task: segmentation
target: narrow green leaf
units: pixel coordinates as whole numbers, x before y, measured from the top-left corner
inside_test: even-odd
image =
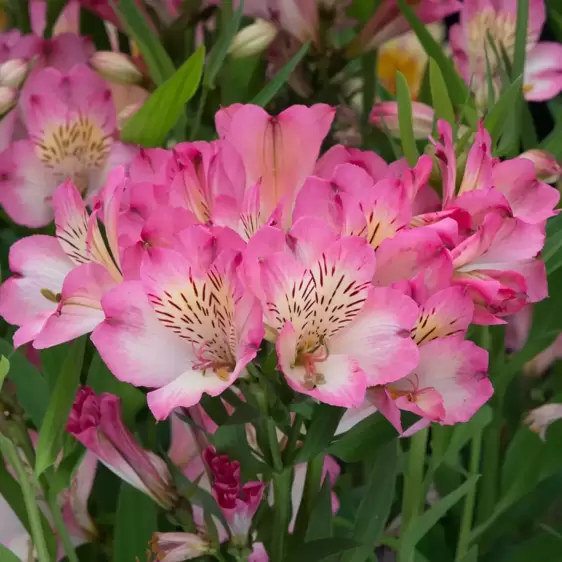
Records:
[[[488,109],[490,109],[495,105],[496,99],[496,94],[494,86],[494,78],[490,62],[487,48],[484,50],[485,54],[486,69],[487,89],[487,97]]]
[[[55,385],[43,423],[39,429],[35,469],[35,474],[38,476],[55,462],[58,453],[68,416],[72,406],[80,380],[80,376],[84,353],[85,343],[85,337],[81,337],[68,346],[68,354],[63,364]]]
[[[17,556],[10,550],[6,547],[0,544],[0,562],[20,562],[20,558]]]
[[[51,392],[54,388],[56,381],[61,370],[61,367],[68,353],[68,344],[62,344],[50,348],[44,349],[40,351],[40,358],[43,375],[45,376]]]
[[[133,39],[138,47],[149,70],[150,75],[158,86],[162,84],[174,74],[175,68],[173,63],[143,15],[140,12],[135,0],[111,0],[111,4],[122,23],[129,36]]]
[[[515,40],[514,55],[511,76],[512,80],[514,80],[519,76],[523,75],[527,48],[527,37],[529,10],[529,0],[518,0],[517,5],[517,14]]]
[[[467,87],[455,69],[451,60],[444,52],[440,45],[434,39],[431,34],[417,16],[406,0],[398,0],[398,4],[413,31],[414,31],[428,56],[436,61],[448,86],[448,90],[452,101],[459,108],[469,100],[465,111],[465,115],[467,122],[472,128],[476,128],[478,120],[478,116],[473,103],[468,94],[469,94]]]
[[[21,489],[16,479],[11,475],[6,467],[5,462],[0,462],[0,495],[11,508],[28,532],[30,532],[30,526],[25,505],[25,503]]]
[[[157,529],[157,511],[155,503],[145,494],[126,483],[122,481],[120,490],[115,520],[114,530],[113,561],[125,561],[138,559],[143,561],[146,557],[146,553],[152,535]]]
[[[381,446],[397,438],[397,430],[378,412],[361,421],[335,441],[329,448],[327,452],[337,457],[346,462],[357,462],[374,453]]]
[[[478,547],[479,546],[475,545],[474,546],[469,549],[469,550],[462,558],[459,562],[478,562]]]
[[[306,542],[332,537],[332,484],[328,476],[324,481],[316,498],[315,504],[311,512],[309,519],[305,537]]]
[[[291,550],[290,554],[284,560],[295,562],[320,562],[332,557],[336,557],[345,553],[364,546],[352,539],[340,537],[338,538],[328,538],[314,541],[303,544],[295,544]]]
[[[410,166],[414,167],[419,158],[419,154],[416,143],[413,129],[412,116],[412,107],[410,93],[406,79],[402,73],[398,71],[396,73],[396,87],[397,91],[396,95],[398,106],[398,114],[400,134],[400,138],[404,154]]]
[[[476,485],[480,475],[474,475],[468,479],[458,488],[441,499],[429,509],[414,520],[411,523],[401,538],[402,548],[405,552],[414,552],[415,548],[418,543],[441,518],[465,495]]]
[[[241,0],[237,10],[233,13],[232,18],[224,28],[221,33],[218,39],[210,51],[205,71],[203,82],[204,87],[210,89],[214,89],[215,85],[215,80],[222,66],[234,37],[238,31],[243,13],[244,5],[243,0]]]
[[[317,404],[315,408],[314,414],[306,435],[303,445],[299,450],[295,458],[294,464],[307,461],[324,451],[331,441],[344,411],[343,409],[323,404]]]
[[[41,426],[49,401],[50,392],[46,380],[41,374],[23,355],[21,350],[14,351],[13,346],[5,340],[0,339],[0,353],[9,359],[11,368],[8,377],[16,386],[18,401],[29,416],[37,428]]]
[[[484,125],[491,135],[493,143],[496,144],[503,130],[505,124],[512,114],[514,105],[520,93],[522,81],[521,76],[516,80],[505,90],[487,115],[484,120]]]
[[[294,56],[253,99],[250,103],[264,107],[269,103],[281,88],[288,80],[291,74],[299,63],[305,56],[310,46],[310,43],[305,43]]]
[[[107,392],[120,397],[124,419],[126,423],[132,423],[138,412],[146,405],[146,399],[144,393],[130,384],[119,381],[109,370],[97,352],[90,363],[87,379],[87,384],[97,393]]]
[[[453,106],[450,98],[445,80],[441,71],[436,61],[432,57],[429,62],[429,75],[431,94],[433,105],[437,119],[444,119],[450,123],[452,127],[455,127],[455,115]]]
[[[395,492],[395,484],[398,468],[398,440],[378,449],[373,466],[369,475],[364,494],[356,514],[352,536],[359,542],[370,545],[372,552],[378,543],[383,531],[392,506]],[[362,551],[355,551],[342,557],[342,562],[363,562],[364,558]]]
[[[10,368],[10,363],[6,357],[2,355],[0,361],[0,391],[1,389],[5,379],[9,372]]]
[[[181,116],[185,105],[193,96],[197,90],[201,77],[204,59],[204,49],[202,45],[172,76],[157,88],[143,105],[125,124],[121,133],[121,139],[125,142],[136,143],[146,147],[156,147],[162,145],[167,135]]]

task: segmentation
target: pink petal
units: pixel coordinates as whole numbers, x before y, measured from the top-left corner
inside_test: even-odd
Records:
[[[384,176],[387,166],[386,162],[377,154],[371,151],[362,151],[355,148],[351,148],[341,145],[335,145],[328,150],[319,158],[314,171],[314,175],[326,179],[331,179],[337,166],[346,163],[352,164],[365,170],[371,177],[376,182]]]
[[[121,380],[138,386],[159,387],[174,381],[185,369],[193,357],[190,347],[159,322],[139,282],[130,281],[119,285],[106,294],[102,300],[102,305],[107,319],[93,331],[91,338],[103,359],[115,376]]]
[[[562,44],[551,42],[541,42],[536,45],[527,55],[525,67],[524,86],[524,90],[525,98],[530,101],[545,101],[551,99],[557,95],[562,91]]]
[[[402,428],[400,411],[395,402],[391,397],[388,391],[383,387],[374,387],[367,390],[367,397],[369,401],[388,420],[398,432],[400,434],[402,434]]]

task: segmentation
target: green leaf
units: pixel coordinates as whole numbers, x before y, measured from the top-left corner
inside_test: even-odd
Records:
[[[115,518],[113,554],[112,559],[116,561],[132,561],[137,558],[144,561],[152,534],[157,530],[157,511],[155,503],[145,494],[126,483],[122,481],[119,496]]]
[[[517,99],[520,94],[522,81],[522,75],[505,90],[487,115],[484,120],[484,125],[490,134],[495,146],[502,132],[507,121],[512,115],[514,105]]]
[[[513,62],[511,76],[512,80],[514,80],[519,76],[523,75],[525,63],[527,47],[528,15],[529,17],[529,0],[518,0],[517,5],[517,14],[516,25],[515,42]]]
[[[309,42],[303,45],[295,55],[254,98],[250,103],[261,106],[263,107],[269,103],[281,88],[288,80],[291,74],[299,63],[305,56],[310,46]]]
[[[344,409],[322,404],[317,404],[315,408],[314,414],[303,444],[299,450],[294,460],[295,464],[307,461],[324,451],[332,439],[340,420],[344,413]]]
[[[450,98],[445,80],[441,71],[436,61],[432,57],[429,62],[429,75],[432,101],[435,111],[436,119],[444,119],[450,123],[453,128],[456,126],[454,109]]]
[[[0,390],[1,390],[5,379],[9,372],[10,368],[10,363],[6,357],[2,355],[0,361]]]
[[[395,492],[395,484],[398,468],[398,440],[378,449],[367,483],[362,499],[356,514],[352,536],[358,541],[368,545],[371,552],[375,549],[384,530],[386,522],[390,513]],[[366,549],[361,549],[342,557],[342,562],[364,562]]]
[[[463,497],[476,485],[480,475],[474,475],[468,479],[460,486],[455,490],[439,500],[439,501],[417,518],[413,520],[401,538],[401,552],[414,552],[415,548],[418,543],[443,516]]]
[[[13,346],[5,340],[0,339],[0,353],[9,359],[10,363],[10,370],[8,377],[16,386],[18,401],[29,416],[37,428],[41,426],[49,401],[50,392],[46,381],[39,371],[24,357],[21,350],[14,351]]]
[[[30,526],[23,495],[20,487],[17,481],[9,472],[4,462],[0,462],[0,495],[10,507],[28,532],[30,532]],[[47,523],[45,530],[49,528]]]
[[[84,353],[85,343],[85,337],[81,337],[68,346],[68,354],[62,366],[42,424],[39,430],[35,468],[35,474],[38,476],[55,462],[58,453],[68,416],[72,406],[80,380],[80,376]]]
[[[415,166],[419,158],[419,154],[416,143],[413,129],[412,116],[412,107],[410,93],[406,79],[402,73],[398,71],[396,73],[396,82],[399,126],[400,132],[400,138],[404,154],[408,162],[411,167]]]
[[[68,344],[62,344],[50,348],[44,349],[40,351],[40,357],[42,370],[49,386],[51,393],[56,383],[56,381],[68,352]]]
[[[111,4],[128,34],[135,42],[140,51],[149,70],[150,75],[156,84],[161,85],[174,74],[175,68],[173,63],[160,42],[153,32],[153,30],[139,10],[135,0],[111,0]]]
[[[0,562],[20,562],[20,558],[17,556],[10,550],[6,547],[0,544]]]
[[[172,76],[157,88],[143,105],[125,124],[121,133],[121,139],[125,142],[136,143],[146,147],[154,147],[162,145],[168,133],[174,126],[182,114],[185,104],[190,100],[197,90],[201,77],[204,60],[204,48],[202,45]]]
[[[337,457],[346,462],[356,462],[372,454],[381,446],[397,438],[397,430],[378,412],[361,421],[340,437],[329,448],[327,452]]]
[[[339,538],[328,538],[314,541],[303,544],[294,544],[289,555],[284,560],[295,562],[319,562],[345,553],[362,547],[363,545],[351,539],[341,537]]]
[[[546,228],[546,240],[541,254],[542,258],[546,265],[548,276],[562,265],[562,214],[558,214],[547,221]]]
[[[428,56],[437,63],[448,86],[448,90],[452,101],[456,107],[460,108],[466,103],[464,114],[467,122],[472,128],[476,128],[478,121],[478,116],[473,103],[470,98],[468,89],[462,79],[456,71],[450,58],[448,58],[441,47],[435,40],[425,26],[416,15],[406,0],[398,0],[398,4],[407,21],[418,38]]]
[[[128,424],[133,422],[137,414],[145,405],[146,401],[144,393],[130,384],[119,381],[109,370],[97,352],[90,363],[87,379],[87,384],[97,393],[107,392],[118,396],[121,400],[124,421]]]
[[[459,562],[478,562],[478,547],[479,546],[475,545],[468,550],[468,551],[462,558]]]
[[[332,485],[329,477],[326,477],[316,498],[316,501],[309,517],[305,538],[306,542],[332,537]]]
[[[210,51],[205,71],[203,82],[204,87],[210,89],[214,89],[216,77],[222,66],[234,37],[238,31],[243,13],[244,5],[243,0],[241,0],[238,8],[234,13],[232,18],[224,28],[221,33],[218,39]]]

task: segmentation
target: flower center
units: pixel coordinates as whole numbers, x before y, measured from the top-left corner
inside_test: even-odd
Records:
[[[35,140],[37,156],[47,168],[51,169],[56,178],[62,182],[70,178],[83,194],[88,190],[90,172],[100,168],[105,164],[112,142],[111,136],[104,133],[103,129],[86,117],[80,115],[76,120],[54,125],[46,129],[42,137]]]
[[[310,350],[306,351],[299,351],[295,360],[295,366],[303,367],[305,371],[305,375],[303,385],[304,388],[309,391],[313,390],[318,386],[325,384],[326,382],[324,375],[317,370],[317,365],[326,361],[329,356],[328,347],[323,343],[319,343],[317,346]]]

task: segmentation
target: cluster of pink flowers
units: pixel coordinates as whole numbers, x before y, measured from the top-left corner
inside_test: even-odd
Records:
[[[219,141],[177,144],[172,150],[127,148],[113,140],[114,110],[110,95],[83,85],[90,71],[78,66],[66,75],[48,68],[37,73],[23,99],[30,138],[25,142],[38,170],[47,164],[54,179],[70,178],[50,194],[42,183],[13,180],[9,172],[2,192],[4,208],[15,220],[30,224],[24,217],[41,217],[34,224],[46,224],[53,211],[57,236],[35,235],[16,242],[9,253],[13,276],[0,287],[0,315],[19,327],[13,339],[16,346],[32,341],[35,348],[51,347],[88,333],[104,361],[119,380],[149,388],[148,405],[157,419],[165,419],[174,408],[195,406],[204,392],[215,397],[232,385],[256,356],[264,338],[276,345],[279,369],[292,389],[324,403],[362,409],[368,400],[401,430],[399,410],[410,410],[421,416],[423,422],[455,423],[468,420],[491,395],[486,352],[464,338],[470,324],[497,324],[526,305],[545,298],[547,291],[544,265],[538,256],[544,243],[544,227],[558,200],[558,191],[537,180],[532,162],[523,158],[500,162],[491,156],[489,134],[481,127],[468,156],[463,177],[457,181],[457,163],[450,125],[439,121],[435,152],[442,178],[437,190],[431,185],[432,159],[423,155],[412,169],[402,160],[388,165],[375,153],[335,146],[318,158],[335,112],[329,105],[292,106],[274,118],[255,105],[236,105],[220,110],[215,118]],[[100,190],[100,181],[117,145],[122,165],[113,169]]]

